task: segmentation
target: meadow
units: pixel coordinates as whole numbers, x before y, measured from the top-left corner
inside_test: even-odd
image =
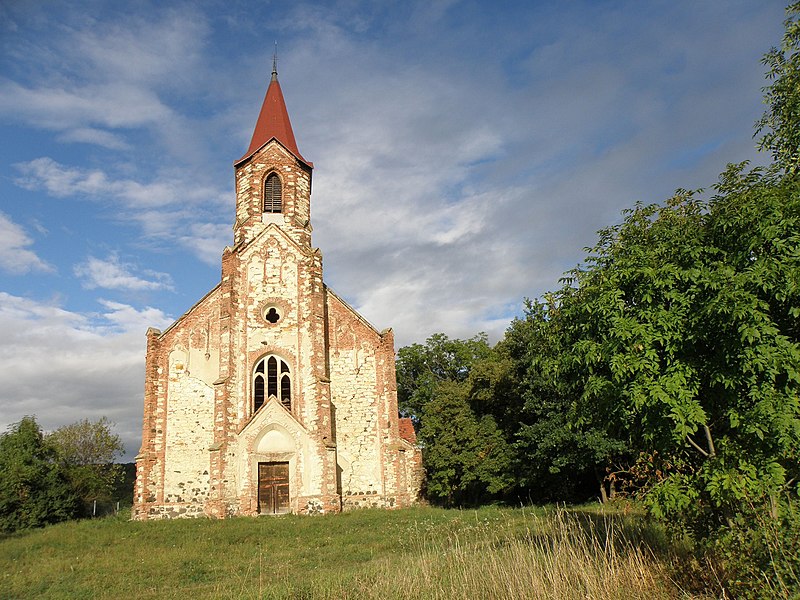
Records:
[[[291,516],[229,519],[131,522],[125,512],[115,517],[69,522],[0,538],[0,595],[4,598],[182,598],[359,599],[550,598],[659,599],[700,598],[682,590],[672,578],[678,560],[656,528],[635,511],[603,511],[599,507],[567,508],[483,508],[476,510],[448,510],[422,507],[393,511],[366,510],[315,517]]]

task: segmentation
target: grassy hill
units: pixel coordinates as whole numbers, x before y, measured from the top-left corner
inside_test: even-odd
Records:
[[[0,539],[0,598],[331,598],[421,598],[560,598],[649,599],[690,598],[669,579],[670,556],[658,539],[658,532],[649,528],[637,514],[603,513],[598,509],[514,509],[444,510],[424,507],[393,511],[366,510],[319,517],[292,516],[231,519],[129,522],[126,515],[57,525]]]

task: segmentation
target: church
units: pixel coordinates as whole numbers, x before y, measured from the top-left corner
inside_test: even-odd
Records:
[[[398,416],[393,332],[389,329],[380,332],[323,282],[322,253],[311,245],[310,201],[313,165],[299,152],[274,64],[273,72],[248,150],[234,165],[236,197],[232,245],[223,250],[220,282],[163,332],[150,327],[147,338],[142,447],[136,459],[133,518],[141,520],[181,517],[329,513],[361,507],[406,507],[416,502],[422,478],[421,454],[411,421]]]

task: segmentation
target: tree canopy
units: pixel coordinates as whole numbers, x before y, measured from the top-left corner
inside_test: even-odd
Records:
[[[116,485],[123,475],[123,467],[113,462],[123,454],[124,449],[120,437],[111,431],[112,424],[105,416],[95,421],[85,419],[59,428],[46,437],[57,452],[58,459],[74,490],[83,503],[83,513],[87,516],[92,514],[94,501],[110,501],[114,493]]]
[[[571,412],[575,426],[603,429],[611,436],[627,437],[638,452],[669,457],[672,467],[653,485],[648,497],[655,514],[684,519],[696,511],[694,525],[727,518],[747,503],[762,502],[784,489],[797,474],[797,451],[800,440],[800,341],[797,323],[800,306],[800,198],[797,179],[732,165],[722,176],[710,201],[683,190],[663,205],[639,205],[627,213],[622,224],[602,231],[585,265],[571,272],[567,286],[558,294],[559,318],[570,339],[567,350],[580,372],[582,390]]]
[[[0,436],[0,531],[7,532],[36,527],[69,519],[77,515],[78,499],[70,485],[65,472],[58,463],[56,450],[43,435],[34,417],[26,417]]]
[[[773,82],[764,88],[764,102],[769,106],[760,120],[756,122],[756,135],[763,133],[758,143],[759,149],[770,151],[776,164],[792,175],[800,169],[800,102],[800,2],[794,2],[788,6],[783,39],[780,47],[773,47],[763,57],[762,62],[767,68],[767,77]]]
[[[62,427],[48,435],[44,435],[34,417],[25,417],[0,437],[0,531],[7,532],[41,526],[82,516],[91,516],[93,501],[110,501],[116,491],[115,487],[123,473],[122,466],[112,462],[124,452],[120,438],[111,432],[111,423],[104,417],[96,421],[83,420]]]
[[[413,419],[418,427],[425,405],[432,399],[434,389],[439,382],[446,381],[462,382],[466,380],[473,365],[490,354],[491,350],[487,336],[482,333],[467,340],[450,339],[445,334],[435,334],[428,338],[425,345],[416,343],[399,349],[396,364],[398,402],[400,413]]]
[[[499,422],[503,422],[507,404],[495,401],[494,383],[502,378],[503,368],[498,366],[498,357],[489,345],[485,334],[479,334],[468,340],[451,339],[441,333],[428,338],[425,345],[417,344],[399,349],[397,364],[398,397],[401,414],[412,417],[419,431],[418,439],[423,447],[423,465],[427,474],[425,485],[427,497],[448,506],[479,503],[508,492],[514,485],[511,448]]]

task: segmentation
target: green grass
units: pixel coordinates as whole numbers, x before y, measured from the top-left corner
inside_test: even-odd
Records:
[[[0,539],[0,598],[384,598],[649,598],[687,598],[668,577],[670,559],[656,531],[645,524],[639,515],[606,514],[596,510],[514,509],[445,510],[423,507],[393,511],[367,510],[320,517],[283,516],[221,520],[190,520],[131,522],[122,517],[67,523]]]

